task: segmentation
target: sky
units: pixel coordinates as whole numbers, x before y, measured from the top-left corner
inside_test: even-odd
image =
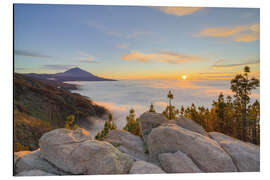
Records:
[[[162,7],[130,6],[99,6],[77,5],[45,5],[15,4],[14,9],[14,64],[15,72],[22,73],[49,73],[62,72],[73,67],[79,67],[92,73],[106,78],[123,79],[178,79],[186,75],[187,80],[209,80],[230,79],[236,74],[242,71],[245,64],[251,67],[251,74],[259,78],[260,50],[260,12],[258,8],[213,8],[191,7]]]

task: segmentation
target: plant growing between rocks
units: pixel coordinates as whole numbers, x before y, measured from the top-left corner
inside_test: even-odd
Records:
[[[103,130],[100,132],[98,132],[98,133],[95,137],[96,140],[100,140],[100,141],[104,140],[104,139],[111,129],[112,130],[117,129],[117,127],[115,123],[113,122],[113,118],[111,112],[109,115],[109,120],[105,122]]]
[[[138,117],[136,120],[135,116],[135,112],[134,109],[131,109],[130,112],[130,114],[126,117],[127,123],[125,127],[123,129],[133,134],[138,136],[142,136],[139,124],[139,122]]]

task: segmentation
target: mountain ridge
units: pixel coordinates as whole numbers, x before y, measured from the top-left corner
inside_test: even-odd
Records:
[[[117,80],[106,78],[100,77],[93,74],[78,67],[76,67],[74,68],[68,69],[67,71],[53,74],[46,74],[30,73],[24,74],[25,76],[35,78],[41,80],[51,80],[63,82],[68,81],[115,81]]]

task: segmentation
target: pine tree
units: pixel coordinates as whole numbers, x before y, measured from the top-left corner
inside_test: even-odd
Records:
[[[168,119],[170,120],[174,118],[172,117],[173,115],[173,108],[171,102],[171,101],[174,97],[172,93],[171,94],[171,90],[169,90],[169,92],[167,96],[167,97],[169,100],[169,105],[168,109],[169,113]]]
[[[243,74],[239,74],[235,76],[235,78],[231,80],[231,89],[235,94],[235,98],[240,102],[240,106],[242,114],[242,140],[246,141],[246,136],[247,116],[247,105],[248,105],[250,101],[250,97],[248,96],[252,93],[250,92],[258,87],[259,87],[259,80],[253,77],[254,78],[250,79],[249,80],[248,73],[250,73],[250,68],[247,66],[245,66]]]
[[[149,112],[156,112],[154,108],[154,105],[152,103],[150,106]]]
[[[127,123],[125,127],[123,129],[135,135],[140,136],[141,136],[141,132],[139,124],[139,122],[138,117],[136,120],[135,116],[135,112],[133,108],[130,110],[130,114],[126,117]]]
[[[117,127],[115,123],[113,122],[113,118],[111,112],[108,117],[109,117],[109,120],[105,122],[104,127],[100,133],[99,131],[95,137],[96,140],[102,140],[100,141],[104,140],[104,139],[111,130],[117,129]]]
[[[79,128],[79,126],[75,124],[75,116],[73,115],[71,115],[67,117],[65,123],[64,127],[67,129],[74,130],[78,128]]]
[[[185,109],[183,105],[182,105],[180,109],[180,114],[183,118],[185,111]]]

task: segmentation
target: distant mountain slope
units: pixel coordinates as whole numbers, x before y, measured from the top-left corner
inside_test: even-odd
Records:
[[[108,114],[108,110],[101,106],[97,105],[89,99],[76,93],[72,93],[64,89],[53,86],[49,83],[50,81],[39,80],[16,73],[14,75],[14,131],[16,135],[14,138],[15,142],[19,148],[34,150],[38,147],[38,140],[43,133],[55,128],[64,127],[66,117],[72,114],[75,115],[77,125],[78,124],[87,124],[91,126],[88,121],[89,117],[101,117],[104,115]]]
[[[92,74],[77,67],[68,70],[62,73],[50,74],[38,74],[34,73],[24,74],[25,76],[30,77],[31,77],[42,80],[52,80],[64,82],[65,81],[114,81],[116,80],[104,78],[96,76]]]

